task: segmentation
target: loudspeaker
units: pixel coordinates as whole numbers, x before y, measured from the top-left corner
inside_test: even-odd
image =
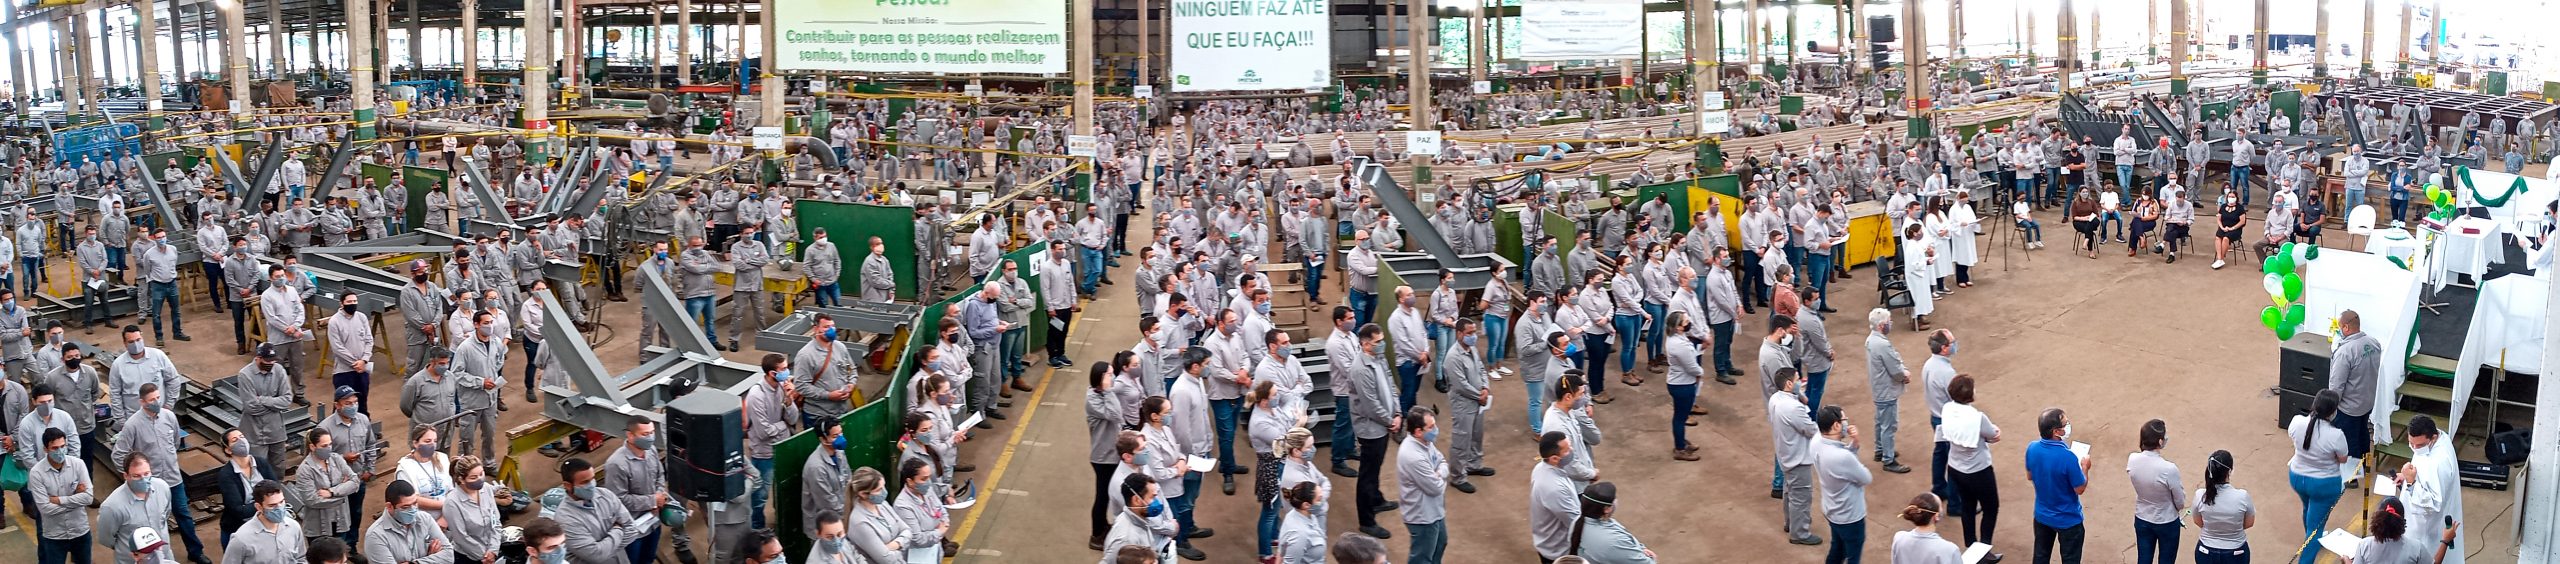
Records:
[[[2326,388],[2333,351],[2326,336],[2305,332],[2280,344],[2280,366],[2278,387],[2285,391],[2299,393],[2307,396],[2315,394]]]
[[[2292,419],[2296,416],[2310,414],[2315,395],[2311,393],[2304,393],[2286,389],[2276,391],[2278,397],[2279,411],[2275,419],[2277,429],[2288,429]]]
[[[1870,28],[1869,41],[1880,43],[1889,43],[1898,41],[1898,27],[1896,18],[1892,16],[1870,16],[1867,22]]]
[[[699,502],[729,501],[747,492],[745,455],[743,450],[742,407],[739,398],[707,387],[685,395],[665,405],[666,466],[665,473],[669,492],[679,497]]]

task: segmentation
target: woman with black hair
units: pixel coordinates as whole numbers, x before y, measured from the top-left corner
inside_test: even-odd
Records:
[[[2138,432],[2140,451],[2130,455],[2126,466],[2135,498],[2135,527],[2136,564],[2175,563],[2181,527],[2177,514],[2186,507],[2185,491],[2178,466],[2163,456],[2167,433],[2165,420],[2154,419],[2145,423]]]
[[[1277,446],[1289,432],[1302,426],[1305,421],[1304,414],[1283,415],[1275,382],[1268,380],[1257,382],[1245,399],[1253,408],[1248,440],[1256,455],[1254,495],[1262,507],[1257,529],[1257,554],[1266,558],[1270,556],[1272,543],[1278,536],[1281,513],[1285,510],[1279,497],[1283,453]]]
[[[1613,515],[1616,499],[1614,483],[1604,481],[1591,484],[1579,496],[1582,517],[1575,527],[1571,539],[1571,553],[1593,564],[1650,564],[1655,562],[1655,554],[1634,537]]]
[[[1948,382],[1949,401],[1942,411],[1941,438],[1950,444],[1948,459],[1948,481],[1956,488],[1958,501],[1956,511],[1960,518],[1966,544],[1992,544],[2000,511],[1999,492],[1992,457],[1988,451],[1990,445],[2001,441],[2001,431],[1986,415],[1971,406],[1975,398],[1976,380],[1968,374],[1960,374]],[[2004,556],[1996,552],[1981,559],[1985,563],[1998,563]],[[1969,425],[1961,422],[1969,417],[1977,422]],[[1960,432],[1968,427],[1976,430],[1971,433]]]
[[[2209,454],[2204,486],[2195,492],[2192,521],[2200,528],[2196,554],[2196,564],[2246,564],[2250,561],[2246,530],[2254,526],[2256,516],[2252,499],[2247,491],[2230,484],[2233,467],[2233,455],[2224,449]]]
[[[1282,564],[1324,564],[1327,534],[1323,514],[1318,511],[1320,497],[1317,482],[1302,482],[1284,490],[1281,496],[1290,508],[1281,525],[1275,557]]]
[[[2444,543],[2434,543],[2430,546],[2431,541],[2448,539],[2420,539],[2408,537],[2407,509],[2399,497],[2385,498],[2377,510],[2369,517],[2367,525],[2368,535],[2353,555],[2342,555],[2342,560],[2350,564],[2430,564],[2441,561]]]
[[[1109,521],[1110,478],[1115,472],[1120,461],[1115,448],[1125,417],[1123,404],[1113,391],[1113,372],[1109,364],[1098,362],[1092,364],[1089,373],[1089,388],[1086,400],[1086,423],[1091,440],[1089,461],[1096,473],[1096,484],[1091,515],[1091,537],[1097,545],[1108,531]]]
[[[1896,532],[1891,545],[1890,564],[1960,564],[1964,562],[1961,548],[1940,536],[1935,527],[1943,514],[1944,503],[1934,493],[1923,493],[1916,496],[1900,511],[1900,517],[1913,525],[1912,529]]]
[[[2316,537],[2324,530],[2330,513],[2343,494],[2342,466],[2349,461],[2347,440],[2342,429],[2329,423],[2335,415],[2342,396],[2336,389],[2319,391],[2314,400],[2311,414],[2294,416],[2287,429],[2295,451],[2288,464],[2289,483],[2303,504],[2303,527],[2308,537]],[[2304,550],[2299,564],[2311,564],[2319,550]]]

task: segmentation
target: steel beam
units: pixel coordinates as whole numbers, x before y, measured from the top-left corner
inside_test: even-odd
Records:
[[[319,183],[313,187],[313,199],[325,202],[327,197],[340,180],[345,177],[345,171],[355,151],[353,145],[354,135],[343,136],[332,153],[328,167]]]

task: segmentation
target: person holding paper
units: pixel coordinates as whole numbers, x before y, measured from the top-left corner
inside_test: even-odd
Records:
[[[2465,556],[2459,541],[2459,519],[2454,517],[2448,524],[2448,517],[2462,515],[2460,481],[2453,445],[2445,443],[2435,420],[2428,415],[2417,415],[2405,426],[2414,459],[2401,470],[2402,498],[2407,507],[2411,530],[2421,538],[2446,537],[2445,545],[2450,547],[2439,561],[2460,564]]]
[[[1936,527],[1943,514],[1943,502],[1933,493],[1923,493],[1914,497],[1899,514],[1903,520],[1912,524],[1913,529],[1896,532],[1890,546],[1891,564],[1964,564],[1963,550],[1938,534]]]
[[[1810,532],[1815,458],[1811,446],[1816,434],[1815,424],[1800,394],[1805,381],[1802,373],[1792,368],[1781,368],[1774,374],[1779,386],[1766,400],[1766,413],[1771,426],[1774,456],[1783,476],[1784,528],[1789,536],[1789,542],[1798,545],[1819,545],[1823,540]]]
[[[2166,440],[2166,424],[2163,420],[2153,419],[2145,423],[2139,431],[2140,451],[2130,455],[2126,466],[2135,498],[2135,528],[2136,564],[2172,564],[2176,561],[2180,524],[2177,515],[2186,505],[2181,477],[2177,466],[2160,454]]]
[[[1398,453],[1398,480],[1401,517],[1412,539],[1407,562],[1411,564],[1440,564],[1448,541],[1445,505],[1446,490],[1451,486],[1452,473],[1435,442],[1440,435],[1434,407],[1419,406],[1402,413],[1402,426],[1408,440],[1403,440]],[[1454,485],[1467,485],[1462,480]],[[1473,320],[1461,320],[1471,324]]]
[[[2343,494],[2342,467],[2349,459],[2347,441],[2342,430],[2333,424],[2341,395],[2335,390],[2322,390],[2315,396],[2311,414],[2294,416],[2288,426],[2288,434],[2295,451],[2288,464],[2290,486],[2303,503],[2303,525],[2307,535],[2316,536],[2324,529],[2331,511]],[[2299,560],[2300,564],[2312,564],[2318,551],[2305,550]]]
[[[2200,528],[2195,556],[2197,564],[2245,564],[2250,562],[2246,529],[2254,527],[2255,515],[2254,505],[2248,491],[2229,484],[2233,469],[2233,457],[2229,451],[2217,450],[2209,455],[2204,486],[2195,492],[2192,521]]]
[[[2069,441],[2070,429],[2067,413],[2059,408],[2049,408],[2040,414],[2038,420],[2039,440],[2029,445],[2025,457],[2025,464],[2036,495],[2034,519],[2034,563],[2045,564],[2058,544],[2064,564],[2076,564],[2080,562],[2086,532],[2080,498],[2087,488],[2087,472],[2092,462],[2081,451],[2087,447]]]
[[[899,464],[899,481],[903,490],[891,510],[908,526],[907,545],[904,556],[911,559],[921,557],[928,562],[939,562],[947,549],[956,547],[944,539],[950,528],[949,510],[944,506],[951,502],[944,490],[945,486],[935,486],[936,463],[923,459],[908,459]]]
[[[2000,509],[1998,485],[1988,447],[2001,439],[2001,431],[1985,414],[1971,406],[1975,398],[1975,381],[1971,376],[1960,374],[1950,380],[1947,389],[1948,402],[1942,408],[1939,438],[1949,446],[1947,460],[1948,482],[1958,494],[1955,509],[1961,519],[1966,545],[1992,544]],[[2004,555],[1993,553],[1980,561],[1986,563],[1998,563]]]
[[[1822,506],[1833,537],[1829,552],[1824,559],[1826,564],[1857,564],[1864,547],[1867,514],[1865,489],[1872,481],[1873,476],[1856,457],[1858,434],[1857,427],[1846,422],[1844,409],[1835,405],[1822,407],[1815,418],[1822,435],[1812,446],[1817,472],[1821,478]]]
[[[2441,560],[2447,544],[2452,540],[2450,532],[2441,539],[2447,542],[2430,545],[2433,539],[2415,538],[2409,536],[2408,508],[2399,497],[2385,498],[2377,510],[2368,518],[2367,527],[2369,535],[2360,539],[2352,553],[2340,553],[2341,559],[2350,564],[2430,564]],[[2333,531],[2331,535],[2339,535],[2344,531]],[[2324,538],[2324,547],[2331,542]]]

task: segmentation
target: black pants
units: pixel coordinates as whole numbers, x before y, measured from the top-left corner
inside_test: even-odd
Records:
[[[1960,519],[1967,546],[1976,543],[1991,544],[1999,513],[1998,487],[1993,467],[1986,467],[1978,472],[1966,473],[1950,469],[1948,478],[1959,492],[1957,506],[1965,509]]]
[[[1116,253],[1126,253],[1126,235],[1131,214],[1114,214],[1114,228],[1110,237],[1107,250]]]
[[[2033,525],[2033,564],[2048,564],[2058,539],[2060,545],[2061,561],[2065,564],[2080,564],[2086,529],[2085,524],[2057,529],[2036,521]]]
[[[235,336],[235,342],[238,347],[247,348],[246,316],[247,312],[244,301],[231,301],[229,305],[229,311],[234,322]]]
[[[619,297],[623,295],[623,284],[620,274],[620,262],[619,255],[614,253],[601,254],[599,263],[602,267],[601,279],[603,288],[607,296]]]
[[[1762,269],[1760,254],[1750,251],[1740,252],[1742,266],[1738,289],[1740,301],[1746,304],[1756,304],[1763,307],[1767,306],[1769,288],[1765,284],[1765,276]]]
[[[209,298],[218,313],[224,311],[228,292],[227,283],[224,277],[224,271],[218,261],[210,261],[199,262],[207,281]],[[104,308],[98,308],[98,313],[92,314],[98,319],[103,320]],[[102,302],[90,302],[94,304]]]
[[[1382,436],[1374,439],[1364,438],[1358,440],[1359,448],[1358,458],[1360,475],[1356,481],[1356,498],[1358,521],[1361,527],[1374,527],[1378,524],[1375,516],[1386,501],[1380,489],[1380,477],[1386,470],[1384,463],[1387,451],[1387,436]]]
[[[1109,517],[1110,509],[1111,489],[1115,486],[1109,483],[1111,477],[1115,472],[1117,464],[1096,463],[1091,465],[1095,472],[1095,489],[1091,512],[1091,537],[1100,538],[1107,534],[1111,525]]]
[[[714,224],[711,234],[711,240],[706,242],[706,247],[713,252],[722,253],[728,252],[730,240],[743,229],[737,223],[720,223]]]
[[[1047,343],[1048,355],[1053,359],[1066,359],[1066,344],[1067,334],[1073,323],[1072,310],[1062,309],[1050,310],[1052,318],[1058,321],[1047,334]]]

